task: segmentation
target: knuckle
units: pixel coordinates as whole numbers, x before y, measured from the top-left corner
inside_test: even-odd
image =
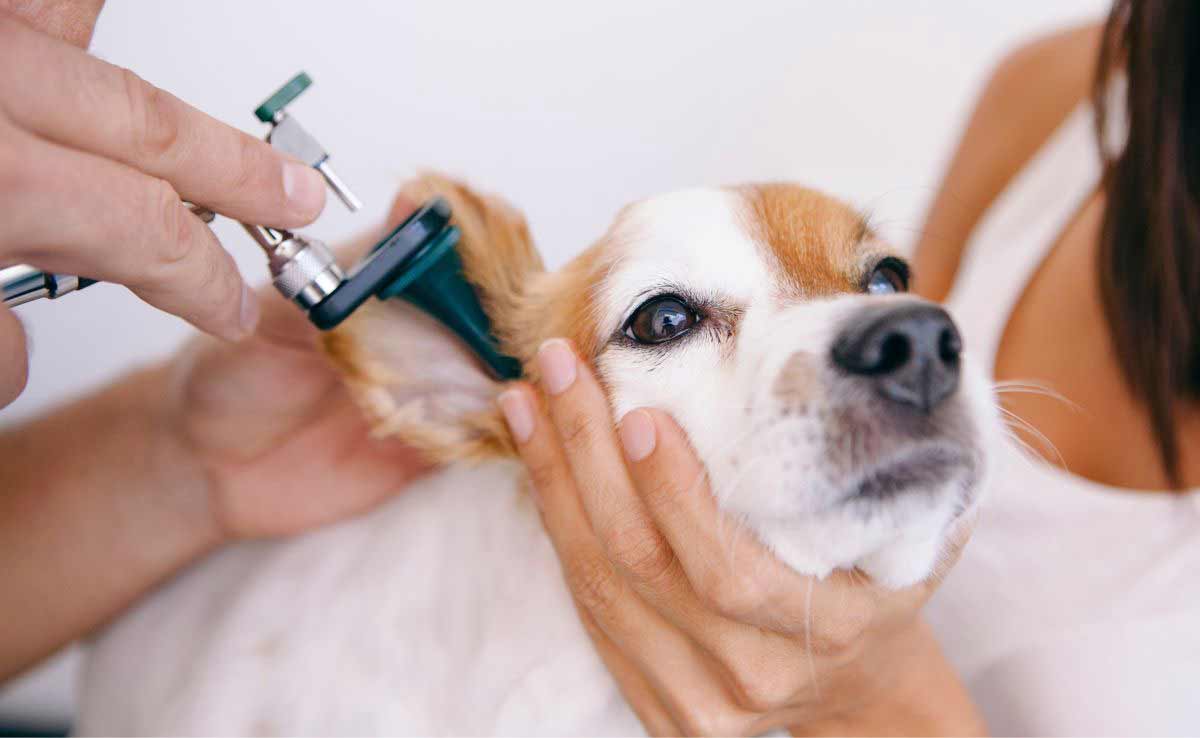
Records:
[[[609,552],[622,568],[637,580],[649,585],[654,585],[667,581],[675,570],[676,559],[665,539],[650,521],[642,519],[617,528],[612,535],[609,544]]]
[[[543,459],[527,459],[526,466],[529,481],[533,488],[544,494],[555,487],[563,477],[558,467],[554,462]]]
[[[198,245],[189,224],[185,219],[185,212],[178,195],[171,185],[163,180],[154,180],[147,193],[150,203],[147,211],[159,213],[159,232],[157,236],[159,243],[153,245],[157,248],[158,260],[165,267],[174,267],[191,260]]]
[[[726,664],[734,687],[734,697],[739,707],[752,713],[765,713],[774,711],[788,704],[799,687],[791,678],[761,664],[743,663]]]
[[[594,445],[598,429],[598,422],[592,418],[588,413],[577,412],[571,414],[562,421],[560,433],[565,446],[582,450],[587,450]]]
[[[617,574],[609,563],[598,557],[581,557],[567,565],[565,573],[568,585],[580,605],[598,619],[605,619],[613,613],[620,596],[622,586]]]
[[[227,187],[230,191],[240,194],[250,192],[256,192],[262,188],[257,186],[256,173],[262,169],[263,163],[257,141],[247,136],[237,136],[236,164],[229,176]]]
[[[842,659],[852,658],[862,649],[870,622],[869,618],[853,612],[843,612],[837,617],[813,624],[809,645],[814,654]]]
[[[712,608],[725,617],[736,620],[743,620],[747,614],[752,612],[762,604],[763,600],[760,590],[749,578],[735,574],[722,568],[712,570],[697,587],[698,593]]]
[[[730,710],[686,695],[681,701],[682,707],[681,721],[684,735],[713,736],[741,735],[745,734],[745,726],[739,725],[737,720]]]
[[[139,162],[156,161],[168,156],[177,145],[180,135],[180,124],[169,96],[128,69],[122,68],[120,74],[128,110],[129,130],[131,151]]]
[[[685,493],[685,486],[679,485],[675,480],[661,479],[650,484],[643,492],[643,496],[647,504],[656,510],[670,510],[677,506]]]

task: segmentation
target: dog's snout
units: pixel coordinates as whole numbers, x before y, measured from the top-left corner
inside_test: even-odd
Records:
[[[944,310],[932,304],[917,303],[883,308],[872,306],[854,316],[833,345],[832,357],[835,364],[846,372],[871,379],[882,396],[894,402],[913,407],[928,413],[954,392],[959,382],[961,338],[952,320]]]

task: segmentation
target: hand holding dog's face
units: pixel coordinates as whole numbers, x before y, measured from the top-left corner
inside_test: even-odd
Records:
[[[646,729],[654,735],[755,735],[786,726],[796,735],[846,733],[850,714],[855,732],[895,732],[897,715],[906,715],[905,728],[926,734],[952,726],[965,733],[984,729],[917,613],[937,584],[936,577],[899,590],[877,587],[854,572],[838,571],[823,579],[795,574],[748,534],[729,534],[729,520],[718,508],[703,467],[675,422],[658,410],[636,410],[626,414],[614,433],[607,399],[587,365],[578,360],[565,342],[551,341],[538,353],[545,395],[522,383],[505,390],[499,401],[531,475],[543,521],[562,564],[563,575],[594,644]],[[949,539],[944,566],[950,566],[966,539],[970,524],[961,517]]]

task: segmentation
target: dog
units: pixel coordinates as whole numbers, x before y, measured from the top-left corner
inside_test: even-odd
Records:
[[[403,189],[413,202],[438,194],[451,201],[466,278],[476,289],[502,348],[536,380],[536,348],[549,337],[567,337],[596,370],[616,416],[649,405],[668,411],[685,430],[735,531],[750,532],[796,571],[821,577],[838,568],[858,568],[883,587],[910,586],[933,573],[952,523],[980,500],[1000,426],[990,386],[968,356],[952,319],[940,307],[906,294],[909,268],[849,205],[792,183],[694,189],[654,197],[623,208],[603,238],[558,272],[545,271],[522,216],[508,204],[439,175],[424,175]],[[324,340],[324,348],[379,434],[398,435],[443,466],[374,513],[291,540],[241,544],[217,553],[158,590],[96,638],[83,673],[77,728],[84,733],[227,734],[375,733],[626,734],[643,732],[580,624],[494,400],[502,387],[448,331],[405,301],[370,302]]]

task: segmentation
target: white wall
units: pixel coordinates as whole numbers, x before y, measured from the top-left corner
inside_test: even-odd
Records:
[[[692,184],[792,178],[828,189],[874,211],[880,229],[902,244],[910,240],[978,86],[1001,51],[1029,35],[1102,14],[1106,0],[895,0],[824,2],[503,2],[350,2],[210,0],[200,3],[111,0],[100,21],[92,49],[224,121],[261,135],[251,111],[265,95],[302,68],[316,81],[292,111],[333,153],[338,171],[368,203],[365,212],[352,217],[331,199],[326,215],[307,232],[334,242],[384,213],[399,180],[417,167],[441,168],[503,194],[522,207],[550,264],[559,264],[598,236],[618,207],[640,196]],[[19,309],[33,345],[30,387],[16,403],[0,413],[0,424],[13,423],[108,380],[137,364],[164,356],[189,333],[182,322],[151,311],[119,287],[103,285],[53,303],[45,301]],[[69,663],[0,694],[0,716],[69,708]],[[224,222],[216,230],[249,277],[266,276],[261,254],[240,230]]]

